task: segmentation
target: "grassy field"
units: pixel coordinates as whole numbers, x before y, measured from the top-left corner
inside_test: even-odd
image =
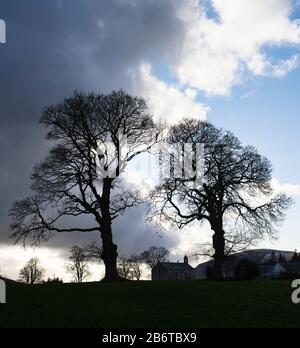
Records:
[[[7,305],[0,305],[0,327],[69,327],[124,328],[136,327],[151,328],[187,328],[222,327],[300,327],[300,305],[294,305],[291,301],[291,283],[286,281],[252,282],[223,282],[219,283],[211,282],[195,281],[191,282],[129,282],[115,284],[97,283],[27,286],[15,284],[7,284]]]

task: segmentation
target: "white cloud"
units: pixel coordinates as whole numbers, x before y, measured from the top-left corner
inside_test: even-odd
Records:
[[[272,75],[275,77],[283,77],[290,72],[299,66],[299,55],[296,55],[287,60],[283,60],[281,61],[276,65],[272,67]]]
[[[255,95],[255,91],[251,90],[241,95],[240,99],[242,100],[246,100],[254,96]]]
[[[156,119],[164,119],[173,124],[184,117],[189,117],[205,119],[210,108],[196,101],[197,93],[193,88],[188,88],[184,91],[182,91],[176,86],[170,85],[160,80],[152,74],[150,65],[146,64],[142,64],[139,68],[133,75],[135,93],[144,97],[148,102],[151,111]]]
[[[278,181],[280,180],[274,179],[272,181],[272,185],[275,191],[278,192],[283,192],[293,197],[300,196],[300,184],[296,184],[286,183],[283,184]]]
[[[279,60],[276,64],[272,64],[265,55],[261,54],[255,54],[249,59],[248,63],[248,67],[254,75],[267,76],[275,77],[277,78],[281,78],[285,76],[290,72],[295,69],[299,66],[299,55],[295,55],[288,59],[284,60]]]
[[[236,84],[240,83],[246,73],[256,75],[282,77],[298,66],[298,57],[294,56],[289,59],[274,63],[272,59],[263,53],[263,47],[268,46],[294,45],[300,43],[300,28],[294,25],[289,18],[292,8],[291,2],[286,0],[212,0],[211,2],[219,19],[210,19],[197,0],[184,0],[178,10],[178,16],[185,24],[186,32],[180,55],[174,58],[172,69],[181,83],[195,89],[204,91],[209,95],[227,95]]]

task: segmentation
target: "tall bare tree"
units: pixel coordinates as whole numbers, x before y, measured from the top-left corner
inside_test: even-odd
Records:
[[[31,285],[36,284],[41,282],[43,277],[44,271],[40,266],[40,262],[38,258],[31,258],[20,271],[19,278],[20,281],[24,282],[29,285]]]
[[[212,244],[214,251],[213,255],[214,261],[214,275],[216,279],[222,279],[223,273],[223,265],[226,253],[226,238],[225,223],[234,223],[237,229],[242,233],[252,234],[255,239],[260,239],[267,235],[272,239],[276,234],[275,226],[284,219],[284,213],[293,201],[284,194],[275,195],[271,186],[272,168],[269,160],[260,155],[253,146],[243,146],[239,140],[231,133],[217,128],[206,122],[190,119],[186,119],[170,129],[169,138],[169,145],[176,151],[189,144],[195,153],[198,143],[205,146],[204,157],[200,164],[196,155],[192,161],[193,171],[177,177],[171,169],[169,177],[152,193],[152,200],[156,203],[152,213],[158,221],[163,220],[171,221],[181,228],[195,221],[208,221],[213,232]],[[203,184],[196,176],[198,164],[203,166],[204,180]],[[179,160],[184,164],[185,156],[183,151],[179,156]],[[236,237],[234,243],[239,241]]]
[[[101,256],[106,268],[105,281],[115,281],[119,279],[117,268],[117,245],[113,242],[112,221],[125,212],[127,208],[135,206],[141,202],[135,192],[124,190],[117,182],[127,163],[140,154],[149,150],[159,139],[161,132],[155,125],[143,99],[131,96],[120,90],[109,95],[95,94],[86,94],[75,92],[73,96],[56,105],[46,108],[41,118],[41,122],[49,129],[47,138],[55,143],[45,161],[35,166],[32,177],[34,196],[15,202],[10,212],[13,222],[11,226],[12,236],[16,241],[31,239],[34,244],[38,244],[42,241],[49,239],[53,233],[90,232],[98,232],[101,236],[103,250]],[[81,228],[75,218],[80,216],[90,216],[95,223],[90,226]],[[64,227],[65,218],[73,217],[74,227]]]
[[[66,269],[72,276],[74,281],[78,283],[81,283],[89,278],[91,274],[89,270],[89,267],[87,258],[85,254],[85,250],[77,246],[73,246],[70,251],[71,251],[71,256],[69,257],[70,263],[69,261],[66,265]]]

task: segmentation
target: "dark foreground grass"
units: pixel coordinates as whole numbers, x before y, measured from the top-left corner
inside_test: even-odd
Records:
[[[0,327],[60,327],[133,328],[187,328],[222,327],[300,327],[300,305],[294,305],[291,301],[291,283],[286,281],[252,282],[210,282],[195,281],[191,282],[129,282],[115,284],[101,283],[26,286],[15,284],[7,284],[7,305],[0,305]]]

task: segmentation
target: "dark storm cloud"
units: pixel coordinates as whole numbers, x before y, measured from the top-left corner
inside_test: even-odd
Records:
[[[0,46],[0,118],[1,122],[0,133],[0,190],[1,194],[0,209],[0,241],[8,244],[8,209],[13,201],[29,193],[29,175],[35,162],[41,160],[46,153],[48,145],[44,139],[44,131],[37,122],[43,106],[60,100],[71,93],[73,89],[94,90],[105,92],[121,88],[130,89],[130,80],[128,76],[128,70],[145,61],[154,63],[163,62],[170,55],[176,55],[176,48],[183,37],[183,28],[175,16],[175,7],[179,0],[146,0],[142,1],[126,0],[68,0],[64,1],[16,0],[0,0],[0,17],[6,21],[7,31],[7,44]],[[117,238],[131,252],[155,243],[155,232],[144,226],[141,213],[132,212],[116,224]],[[78,235],[70,236],[63,235],[53,239],[48,245],[54,247],[68,245],[83,237]],[[169,239],[168,244],[174,243]]]

